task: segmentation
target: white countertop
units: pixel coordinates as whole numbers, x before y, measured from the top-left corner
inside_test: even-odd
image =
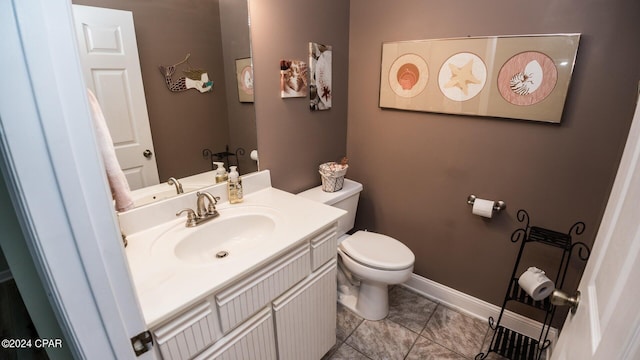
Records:
[[[184,227],[185,216],[127,235],[128,245],[125,249],[134,284],[146,323],[150,327],[156,326],[254,270],[268,263],[305,240],[316,231],[328,225],[346,213],[342,210],[325,205],[271,187],[267,187],[246,195],[242,204],[219,203],[217,207],[221,217],[211,220],[212,222],[225,217],[225,210],[243,206],[256,207],[268,207],[278,213],[280,220],[269,239],[264,241],[264,245],[256,247],[241,254],[231,254],[225,258],[199,264],[184,261],[172,256],[160,256],[156,253],[152,254],[153,242],[164,233],[176,227]],[[167,212],[167,206],[158,207],[157,211]],[[181,210],[177,202],[175,211]]]

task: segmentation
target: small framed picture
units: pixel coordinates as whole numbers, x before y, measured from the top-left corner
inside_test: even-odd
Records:
[[[252,63],[252,58],[243,58],[241,59],[236,59],[236,69],[238,92],[238,97],[240,102],[254,102],[253,74]]]
[[[296,60],[283,60],[280,61],[280,73],[281,79],[280,86],[281,98],[306,97],[308,89],[308,66],[304,61]]]
[[[332,46],[311,42],[310,41],[309,46],[310,80],[310,110],[314,111],[321,110],[329,110],[332,106]]]

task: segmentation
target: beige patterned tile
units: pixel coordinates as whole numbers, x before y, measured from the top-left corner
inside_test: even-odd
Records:
[[[437,304],[418,294],[401,286],[393,286],[389,292],[389,312],[388,319],[400,324],[417,333],[421,332],[436,308]]]
[[[355,349],[347,344],[342,344],[329,360],[369,360],[371,359],[359,352]]]
[[[346,340],[351,334],[362,322],[363,318],[357,315],[339,303],[337,305],[337,322],[336,335],[339,340],[342,341]]]
[[[430,319],[422,333],[423,336],[443,346],[467,357],[473,358],[480,350],[487,332],[488,326],[484,321],[464,315],[446,307],[439,305]]]
[[[402,360],[408,353],[411,347],[418,336],[419,335],[390,320],[386,319],[378,321],[363,321],[353,333],[345,342],[365,355],[374,360]]]
[[[333,346],[321,359],[322,360],[326,360],[331,359],[331,358],[333,355],[343,343],[341,340],[336,337],[336,342]]]
[[[465,360],[468,359],[452,351],[421,336],[420,336],[406,358],[406,360]]]

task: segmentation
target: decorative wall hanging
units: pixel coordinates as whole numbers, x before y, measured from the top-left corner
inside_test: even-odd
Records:
[[[191,89],[196,89],[202,93],[211,91],[214,82],[210,80],[207,72],[201,69],[194,69],[189,62],[190,54],[187,54],[185,59],[173,65],[167,66],[159,66],[159,70],[165,78],[165,81],[170,91],[175,92],[179,92]],[[183,63],[187,63],[189,69],[182,71],[185,76],[174,81],[172,77],[175,72],[177,67]]]
[[[379,106],[385,108],[467,115],[474,115],[533,120],[556,123],[560,122],[577,52],[580,34],[552,34],[546,35],[476,37],[382,43],[380,95]]]
[[[305,62],[298,60],[280,60],[280,68],[281,80],[280,82],[281,98],[306,97],[308,85],[308,67]]]
[[[310,110],[327,110],[331,108],[332,100],[332,50],[331,46],[310,42],[309,47],[310,79]]]
[[[239,102],[254,102],[253,75],[252,62],[251,58],[244,58],[240,59],[236,59],[236,69],[238,92]]]

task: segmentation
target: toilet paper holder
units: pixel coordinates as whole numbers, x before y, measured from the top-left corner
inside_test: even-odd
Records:
[[[507,204],[503,201],[496,201],[493,207],[493,211],[494,213],[505,209]],[[477,196],[472,194],[470,195],[469,195],[467,199],[467,203],[472,206],[477,198]]]

